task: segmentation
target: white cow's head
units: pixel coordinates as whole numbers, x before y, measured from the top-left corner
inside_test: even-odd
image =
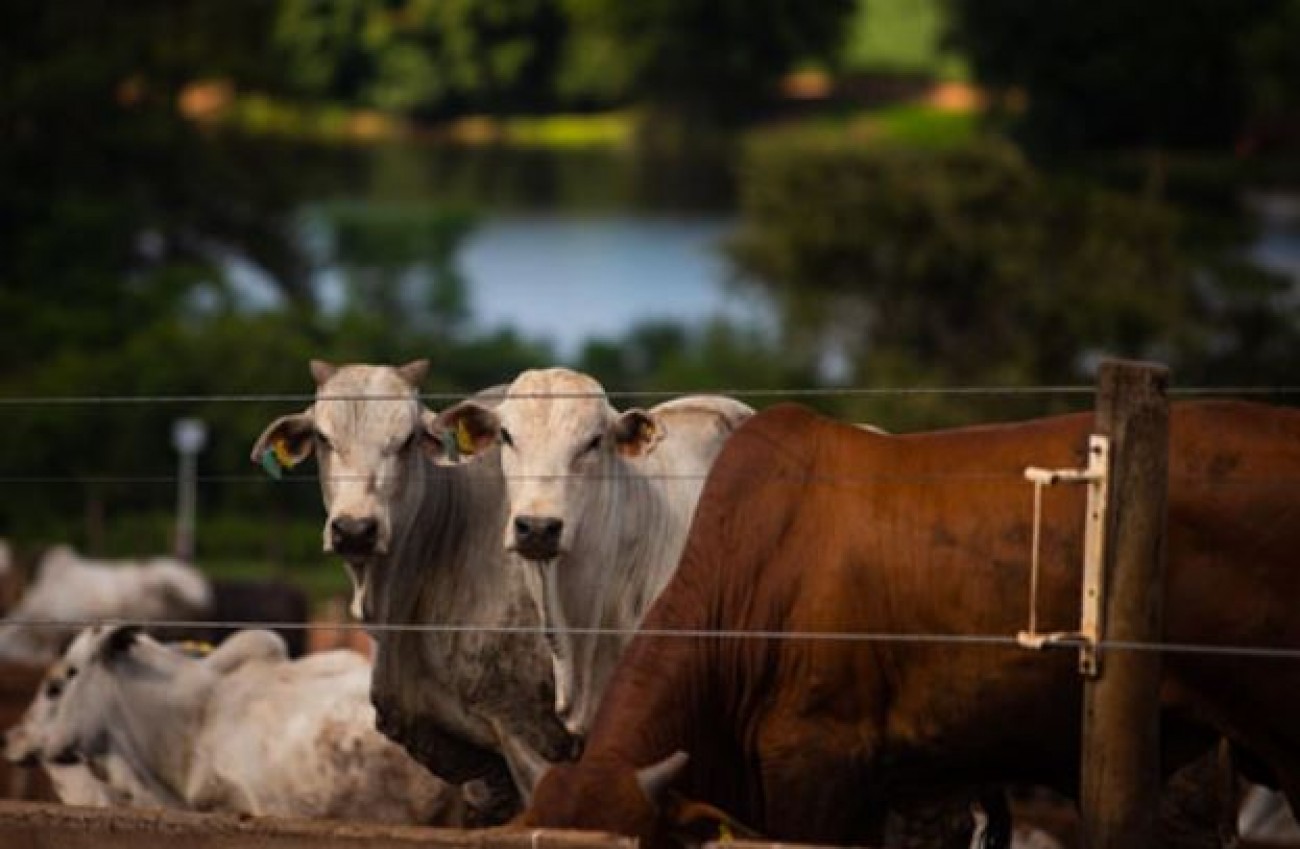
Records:
[[[395,527],[399,527],[409,511],[413,491],[418,487],[424,461],[422,450],[431,450],[433,413],[421,405],[417,391],[428,370],[427,360],[418,360],[399,367],[367,365],[336,366],[314,359],[310,367],[317,386],[315,401],[304,413],[280,417],[268,426],[251,451],[253,462],[293,465],[315,453],[327,517],[323,531],[324,550],[341,555],[348,564],[354,584],[353,615],[363,619],[369,582],[367,568],[375,559],[389,553]]]
[[[9,762],[26,766],[34,766],[47,758],[47,739],[64,691],[76,673],[65,661],[59,660],[48,669],[35,696],[18,723],[4,733],[4,756]]]
[[[504,401],[494,409],[470,399],[438,415],[435,426],[453,462],[472,458],[497,441],[502,445],[501,461],[510,507],[504,542],[506,549],[532,561],[551,561],[569,551],[581,520],[593,512],[591,502],[602,495],[598,482],[611,474],[616,456],[632,457],[648,455],[663,436],[663,425],[645,411],[636,408],[620,414],[609,403],[601,384],[586,375],[559,368],[524,372],[509,387]]]
[[[139,665],[132,656],[146,640],[150,649],[167,652],[160,644],[147,637],[135,626],[94,626],[84,630],[72,641],[59,664],[63,669],[63,685],[47,725],[44,740],[44,755],[55,764],[67,764],[108,754],[114,730],[119,730],[123,720],[118,702],[122,693],[114,680],[123,674],[138,674]],[[159,689],[173,684],[165,668],[148,661],[148,677]]]

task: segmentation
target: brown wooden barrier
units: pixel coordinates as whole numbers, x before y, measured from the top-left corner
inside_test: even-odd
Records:
[[[0,663],[0,733],[16,724],[28,706],[44,674],[44,668],[20,664]],[[0,799],[55,800],[51,785],[42,770],[13,767],[0,756]],[[0,842],[0,847],[21,845]]]
[[[589,832],[550,830],[462,830],[325,821],[313,821],[171,811],[90,808],[5,800],[0,803],[0,846],[27,849],[386,849],[594,849],[636,849],[635,839]]]

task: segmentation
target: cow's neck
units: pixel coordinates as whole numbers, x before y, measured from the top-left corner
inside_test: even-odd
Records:
[[[503,569],[500,548],[506,513],[504,487],[497,458],[493,455],[466,466],[442,467],[417,459],[420,485],[412,487],[393,528],[393,543],[375,578],[381,581],[376,617],[379,622],[399,624],[423,623],[462,624],[496,620],[503,588],[512,581]]]
[[[137,684],[130,681],[113,678],[112,710],[118,717],[111,725],[112,750],[129,769],[132,777],[157,799],[180,805],[187,799],[192,769],[195,761],[194,743],[203,724],[211,688],[201,671],[195,670],[169,681],[165,692],[160,693],[158,684]]]
[[[506,571],[502,543],[506,506],[498,458],[490,456],[462,468],[426,467],[422,472],[423,482],[396,522],[391,552],[376,573],[374,621],[387,624],[428,624],[446,626],[521,624],[528,612],[519,573]],[[545,667],[539,638],[487,629],[425,633],[417,631],[379,631],[371,694],[384,722],[390,725],[409,749],[420,750],[425,736],[450,734],[481,748],[496,748],[496,734],[484,717],[498,713],[503,703],[540,729],[548,702],[539,695],[545,690]],[[461,770],[447,770],[438,773],[452,780]]]
[[[583,729],[589,728],[610,675],[649,606],[672,574],[684,543],[690,511],[675,510],[669,497],[674,481],[660,477],[662,471],[654,462],[640,462],[611,457],[599,478],[599,494],[591,503],[594,508],[577,534],[569,561],[551,567],[567,571],[558,583],[567,594],[561,601],[570,627],[620,630],[616,637],[574,632],[571,637],[573,664],[573,714]]]

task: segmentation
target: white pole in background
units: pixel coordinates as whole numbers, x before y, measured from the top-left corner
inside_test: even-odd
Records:
[[[196,457],[206,444],[207,433],[204,421],[193,418],[175,420],[173,427],[173,444],[179,455],[177,517],[174,544],[175,555],[181,560],[193,561],[195,545],[196,484]]]

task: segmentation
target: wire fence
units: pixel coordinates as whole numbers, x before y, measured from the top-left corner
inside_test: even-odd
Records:
[[[509,394],[513,399],[607,399],[647,400],[685,395],[721,395],[741,399],[787,398],[794,399],[839,397],[862,398],[933,396],[966,397],[1088,396],[1096,393],[1096,386],[1077,384],[1027,386],[903,387],[709,388],[685,390],[612,390],[604,392],[522,392]],[[24,395],[0,396],[0,407],[45,406],[179,405],[188,404],[262,404],[365,401],[408,401],[413,397],[426,402],[458,402],[474,395],[466,392],[434,392],[414,395],[282,393],[180,394]],[[1170,387],[1167,394],[1172,398],[1217,396],[1252,397],[1283,397],[1300,395],[1300,386],[1212,386]]]
[[[318,630],[390,633],[450,634],[485,633],[504,635],[543,636],[564,632],[583,636],[685,639],[752,640],[787,642],[890,643],[919,645],[1024,648],[1014,635],[820,631],[665,628],[551,627],[540,625],[328,622],[295,622],[216,620],[162,620],[102,618],[5,620],[4,624],[24,627],[58,629],[80,629],[94,627],[137,627],[145,629],[261,629],[283,631]],[[1150,653],[1300,660],[1300,648],[1103,640],[1096,644],[1099,649]],[[1080,647],[1078,641],[1066,640],[1058,643],[1047,643],[1041,648],[1048,651],[1075,651]]]
[[[627,638],[632,637],[904,644],[954,646],[1022,647],[1014,634],[872,633],[831,631],[658,629],[591,627],[550,628],[544,625],[350,622],[264,622],[204,620],[138,620],[114,618],[56,619],[8,619],[2,624],[47,630],[122,625],[175,629],[243,629],[365,631],[372,634],[408,632],[435,634],[477,633],[550,635],[562,630],[575,635]],[[907,397],[930,396],[975,397],[1094,396],[1094,385],[1041,385],[1026,386],[755,389],[729,388],[690,391],[691,395],[722,395],[740,399],[800,399],[834,397]],[[217,395],[84,395],[0,397],[0,408],[214,404],[262,404],[412,400],[412,395],[338,395],[249,393]],[[1300,648],[1102,640],[1097,645],[1102,650],[1300,660]],[[856,476],[847,474],[798,476],[798,483],[939,485],[1023,481],[1022,470],[1004,473],[983,472]],[[28,475],[0,475],[0,486],[99,485],[176,486],[179,475],[92,474]],[[1171,398],[1240,397],[1284,397],[1300,395],[1300,386],[1206,386],[1169,389]],[[308,472],[269,482],[263,472],[196,475],[199,484],[320,484],[320,475]],[[520,393],[511,397],[535,399],[647,399],[677,397],[688,393],[661,391],[612,391],[605,393]],[[1239,476],[1229,480],[1210,474],[1203,476],[1173,476],[1170,482],[1214,480],[1217,486],[1300,485],[1300,476],[1276,475]],[[562,474],[509,475],[506,480],[564,480],[576,477],[591,482],[613,476],[575,472]],[[467,397],[465,393],[423,393],[414,397],[427,402],[457,402]],[[647,477],[663,480],[703,481],[708,473],[680,474],[653,473]],[[331,475],[331,482],[364,481],[365,475]],[[1068,640],[1045,648],[1075,650],[1078,644]],[[755,479],[772,480],[772,474],[756,471]],[[1026,505],[1032,495],[1026,485]]]

